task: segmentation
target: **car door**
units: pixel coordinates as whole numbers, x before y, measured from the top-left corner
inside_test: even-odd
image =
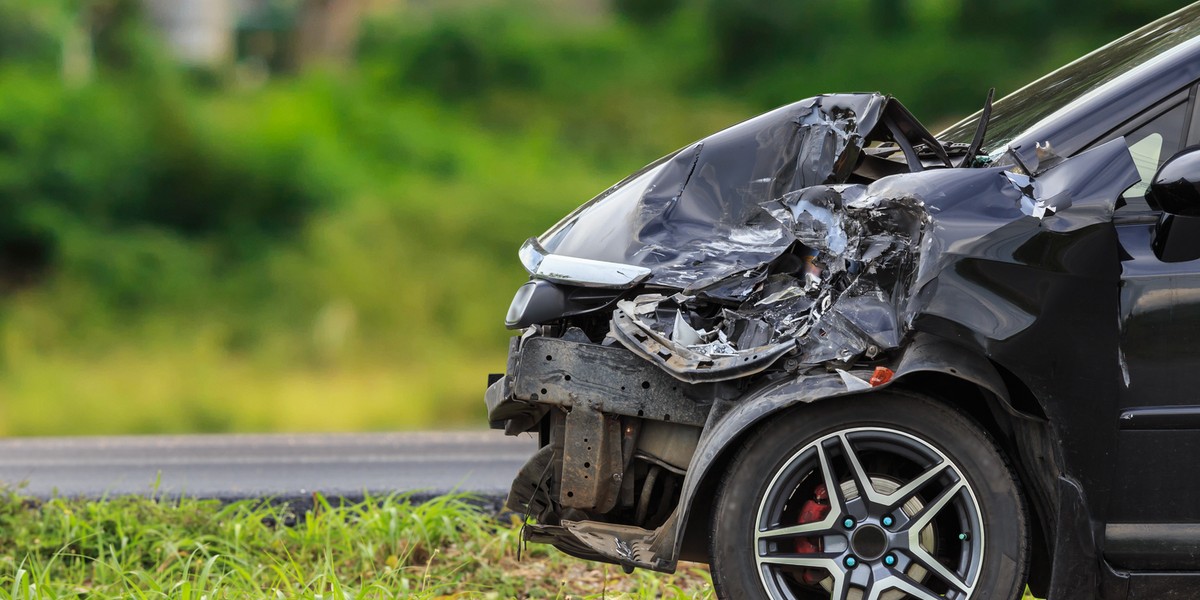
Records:
[[[1183,148],[1197,144],[1196,87],[1170,97],[1105,139],[1124,135],[1143,180],[1125,193],[1126,204],[1117,210],[1114,220],[1123,252],[1120,294],[1120,364],[1123,386],[1117,418],[1119,430],[1105,530],[1105,557],[1120,570],[1200,570],[1200,476],[1195,475],[1200,463],[1200,261],[1169,263],[1158,259],[1151,247],[1160,211],[1144,194],[1156,169]]]

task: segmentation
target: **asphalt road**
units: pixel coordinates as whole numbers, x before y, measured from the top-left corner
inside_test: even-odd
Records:
[[[0,485],[24,485],[26,494],[37,496],[99,497],[121,495],[181,496],[227,500],[254,498],[302,500],[319,491],[328,497],[361,498],[365,492],[376,495],[407,491],[422,496],[458,491],[477,493],[488,503],[497,504],[505,495],[517,471],[536,448],[536,440],[528,436],[513,439],[496,430],[477,432],[356,434],[207,435],[52,438],[21,438],[0,440]]]

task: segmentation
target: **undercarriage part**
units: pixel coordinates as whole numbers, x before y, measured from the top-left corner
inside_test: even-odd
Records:
[[[648,513],[650,500],[651,499],[654,487],[663,468],[657,465],[652,465],[645,478],[639,499],[635,516],[635,524],[640,527],[645,525],[646,518]]]
[[[700,428],[679,424],[648,421],[642,427],[637,447],[638,455],[656,459],[681,474],[686,470],[699,440],[701,432]]]
[[[660,553],[655,547],[657,536],[655,531],[632,526],[591,521],[563,521],[563,527],[575,543],[581,544],[604,559],[624,565],[657,570],[663,570],[660,560]]]
[[[554,461],[555,449],[548,445],[540,448],[520,470],[514,481],[505,504],[508,509],[536,518],[540,522],[544,522],[548,516],[554,513],[551,479],[555,476]]]
[[[605,560],[604,556],[577,538],[563,526],[531,524],[524,527],[523,534],[524,541],[543,544],[549,544],[569,555],[586,560]]]
[[[656,512],[648,516],[648,524],[656,526],[666,521],[673,512],[679,501],[679,494],[680,482],[683,477],[677,474],[668,472],[661,477],[662,485],[658,497],[658,506]]]
[[[563,506],[606,513],[616,505],[620,491],[624,472],[622,460],[622,429],[620,419],[613,415],[608,415],[587,407],[576,407],[567,414],[562,471],[560,502]]]

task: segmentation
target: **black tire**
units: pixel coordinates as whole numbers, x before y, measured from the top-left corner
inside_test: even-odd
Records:
[[[988,434],[958,410],[927,398],[898,391],[804,405],[774,417],[745,437],[721,483],[714,507],[710,553],[713,581],[718,597],[727,599],[808,598],[857,597],[851,590],[888,589],[881,598],[940,598],[1009,600],[1022,597],[1029,563],[1029,526],[1025,502],[1013,470]],[[864,499],[856,482],[865,475],[872,488]],[[916,592],[895,589],[906,580],[920,585]],[[827,503],[830,507],[819,523],[814,520]],[[821,567],[795,563],[821,559]],[[949,572],[960,579],[957,583],[937,573]],[[901,473],[916,473],[907,481]],[[942,572],[931,561],[942,563]]]

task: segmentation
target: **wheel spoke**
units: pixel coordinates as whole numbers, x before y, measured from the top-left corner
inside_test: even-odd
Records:
[[[974,586],[969,585],[955,574],[942,563],[923,549],[918,546],[910,549],[910,553],[914,561],[921,566],[934,573],[940,578],[946,582],[964,593],[970,594]]]
[[[945,600],[942,596],[936,594],[905,576],[891,576],[871,586],[864,600],[878,600],[883,592],[891,590],[896,590],[904,592],[912,597],[924,600]]]
[[[965,480],[961,480],[942,491],[931,503],[924,507],[912,521],[907,525],[908,531],[909,552],[915,561],[951,585],[965,593],[969,593],[973,588],[960,578],[934,557],[924,550],[919,541],[920,533],[946,505],[958,495],[966,486]]]
[[[965,480],[960,480],[944,490],[931,502],[920,510],[910,523],[906,526],[909,531],[910,541],[915,545],[920,531],[931,522],[934,517],[961,491],[966,487]]]
[[[840,487],[835,486],[834,479],[829,460],[823,447],[818,444],[816,448],[825,486],[831,499],[836,492],[839,503],[831,503],[831,508],[828,514],[820,521],[776,528],[760,529],[755,532],[755,539],[756,545],[760,540],[789,537],[809,537],[837,533],[836,524],[842,519],[844,502],[840,493]]]
[[[842,450],[850,467],[850,475],[863,502],[880,503],[878,499],[882,497],[874,487],[862,466],[845,433],[837,435]]]
[[[834,555],[830,554],[797,555],[795,554],[787,554],[785,555],[777,555],[759,556],[758,561],[763,564],[811,568],[818,568],[841,573],[841,569]]]
[[[756,540],[792,537],[813,537],[834,534],[843,534],[835,528],[836,520],[827,517],[821,521],[759,531],[756,535]]]
[[[950,465],[944,461],[927,470],[904,486],[892,493],[885,496],[882,503],[887,504],[893,511],[905,503],[930,481],[949,469]]]
[[[877,505],[885,506],[894,511],[930,481],[949,469],[950,465],[943,460],[929,468],[905,485],[891,493],[881,493],[876,489],[853,448],[846,434],[839,434],[838,437],[850,467],[853,480],[863,499]]]
[[[828,454],[822,443],[818,443],[816,446],[820,463],[831,504],[835,508],[831,511],[829,516],[837,518],[844,514],[846,506],[847,499],[838,481],[835,476]]]
[[[850,587],[847,583],[844,576],[835,575],[830,597],[830,600],[848,600],[849,597]]]
[[[830,555],[822,555],[822,557],[779,556],[759,557],[759,568],[774,566],[786,566],[806,568],[813,568],[825,570],[833,580],[830,600],[847,600],[849,588],[846,584],[846,573],[837,560]]]

